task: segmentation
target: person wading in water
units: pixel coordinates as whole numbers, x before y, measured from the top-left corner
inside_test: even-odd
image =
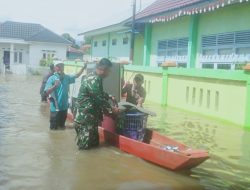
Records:
[[[99,145],[99,140],[98,127],[103,119],[103,114],[109,112],[118,113],[119,109],[110,105],[108,101],[110,97],[108,94],[103,91],[103,79],[109,75],[112,64],[109,59],[103,58],[96,66],[95,72],[91,73],[84,78],[81,84],[77,100],[77,106],[76,117],[74,123],[74,127],[76,131],[76,135],[77,143],[79,149],[88,149]]]
[[[49,78],[46,84],[45,89],[46,95],[50,95],[50,129],[54,130],[57,129],[65,129],[65,123],[67,116],[67,111],[69,106],[68,101],[69,85],[73,83],[75,83],[75,79],[79,77],[87,66],[86,64],[82,67],[78,73],[74,75],[68,75],[64,73],[64,63],[61,61],[55,61],[54,66],[55,73],[50,77]]]

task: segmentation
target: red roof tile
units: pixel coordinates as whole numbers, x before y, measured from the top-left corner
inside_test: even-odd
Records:
[[[192,5],[196,3],[203,2],[205,1],[203,0],[158,0],[146,8],[142,11],[137,14],[136,17],[137,20],[140,19],[147,17],[152,16],[169,11],[181,8],[183,7]]]

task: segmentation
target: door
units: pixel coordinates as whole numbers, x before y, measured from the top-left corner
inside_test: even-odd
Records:
[[[10,51],[4,51],[3,62],[5,65],[5,69],[10,69]]]

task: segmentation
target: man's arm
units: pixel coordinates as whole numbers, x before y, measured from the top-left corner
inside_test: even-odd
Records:
[[[146,96],[146,92],[144,88],[142,88],[142,91],[139,98],[137,102],[137,106],[142,107],[142,105],[145,101]]]
[[[101,81],[95,79],[95,80],[91,82],[92,83],[88,85],[90,94],[92,95],[98,105],[100,105],[103,109],[107,110],[111,110],[112,108],[109,102],[108,101],[109,97],[108,94],[103,91]]]
[[[80,70],[75,76],[77,79],[80,75],[81,77],[81,75],[86,68],[87,66],[86,62],[84,65]]]
[[[54,85],[53,82],[52,78],[49,78],[47,82],[44,90],[46,94],[47,95],[51,94],[60,84],[60,80],[59,79],[54,81]]]

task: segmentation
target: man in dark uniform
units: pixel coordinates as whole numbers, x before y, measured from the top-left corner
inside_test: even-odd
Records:
[[[103,79],[109,75],[110,69],[112,67],[112,63],[107,59],[103,57],[96,66],[95,72],[88,75],[83,79],[79,92],[77,102],[77,108],[76,117],[74,122],[74,126],[77,134],[77,144],[80,149],[88,149],[95,146],[99,146],[99,141],[98,126],[103,119],[103,114],[109,112],[117,113],[119,108],[111,107],[108,101],[110,96],[103,91]]]
[[[139,74],[136,74],[133,81],[133,84],[128,84],[130,83],[125,84],[122,89],[122,94],[127,94],[126,101],[130,103],[134,104],[140,107],[142,107],[143,102],[144,103],[146,95],[146,91],[145,90],[142,86],[144,79],[143,75]]]

